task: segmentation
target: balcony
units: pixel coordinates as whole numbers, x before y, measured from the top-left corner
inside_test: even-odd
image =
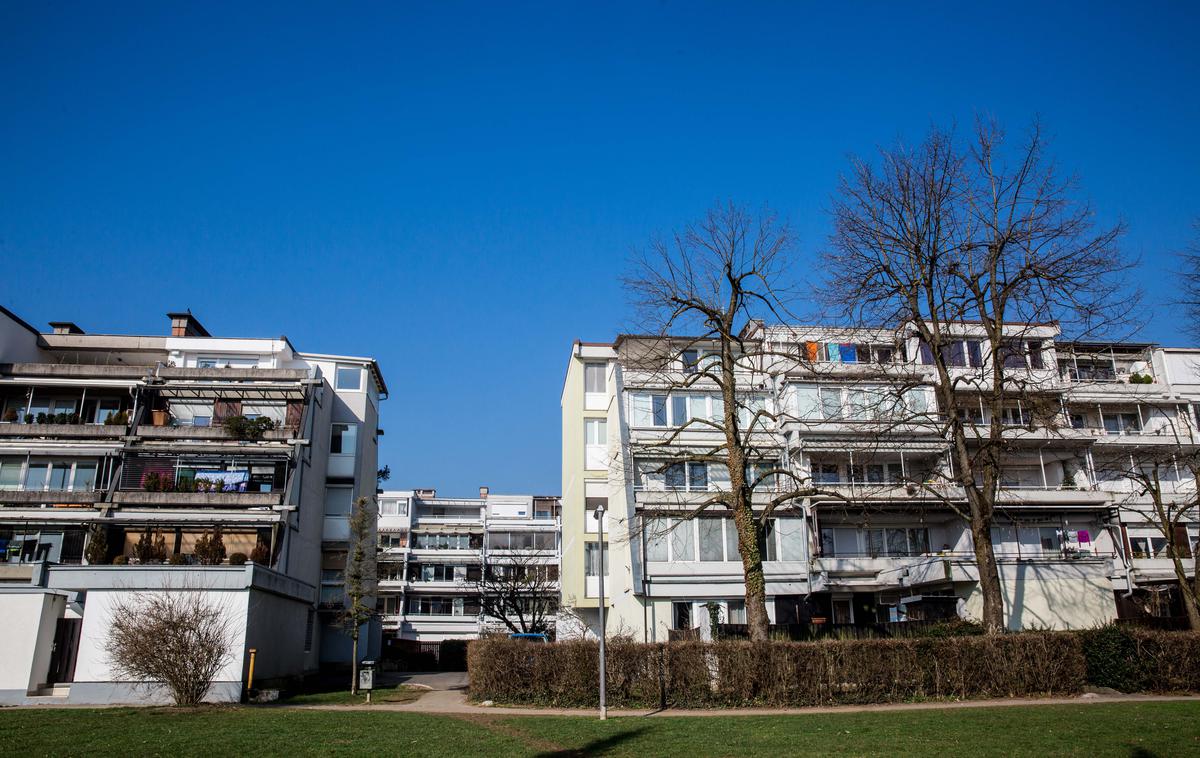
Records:
[[[9,490],[0,492],[0,504],[7,505],[32,504],[48,504],[54,506],[72,506],[93,504],[102,500],[105,492],[96,490],[83,490],[79,491],[59,490]]]
[[[182,507],[244,508],[277,506],[282,504],[283,492],[180,492],[142,491],[119,491],[114,493],[113,501],[120,505]]]
[[[104,424],[56,423],[0,423],[0,438],[35,438],[96,440],[97,439],[119,439],[127,434],[127,425]]]
[[[139,437],[149,440],[208,440],[252,442],[260,440],[243,440],[221,426],[167,425],[158,426],[142,424],[138,428],[137,433]],[[284,442],[295,437],[299,428],[286,426],[264,432],[261,441],[268,442]]]

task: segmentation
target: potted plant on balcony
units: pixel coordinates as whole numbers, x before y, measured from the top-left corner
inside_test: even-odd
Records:
[[[256,441],[261,440],[266,432],[275,429],[275,424],[270,418],[262,417],[251,419],[243,415],[228,416],[222,420],[222,426],[228,434],[239,440],[248,441]]]
[[[167,426],[169,421],[169,412],[164,409],[155,409],[151,411],[151,422],[153,426],[158,427]]]
[[[18,414],[16,409],[10,408],[6,410],[2,420],[6,423],[15,423],[18,419]]]
[[[249,557],[249,560],[257,564],[266,565],[270,565],[270,548],[264,541],[258,540]]]
[[[196,542],[193,551],[193,558],[203,565],[217,565],[222,563],[226,556],[226,549],[223,542],[221,526],[216,526],[210,533],[207,529]]]

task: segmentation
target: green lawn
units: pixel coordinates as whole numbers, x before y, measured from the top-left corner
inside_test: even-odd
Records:
[[[659,756],[810,755],[990,755],[1167,756],[1200,755],[1200,702],[1151,703],[957,709],[787,716],[660,718],[617,718],[604,723],[585,718],[504,716],[502,712],[464,718],[406,713],[249,707],[205,708],[187,711],[168,709],[0,709],[0,741],[10,755],[284,755],[531,756],[582,755]]]
[[[366,700],[365,692],[354,695],[347,690],[296,694],[286,698],[283,702],[289,705],[325,705],[364,704]],[[400,686],[378,687],[372,692],[372,703],[397,703],[410,702],[417,699],[426,689],[398,685]]]

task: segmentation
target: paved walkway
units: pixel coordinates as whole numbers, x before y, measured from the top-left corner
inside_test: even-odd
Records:
[[[380,683],[386,685],[406,685],[424,688],[436,691],[453,690],[466,690],[468,683],[468,677],[466,672],[442,672],[420,673],[381,672],[378,676]]]
[[[706,717],[768,715],[789,715],[968,708],[1075,704],[1080,705],[1107,703],[1179,701],[1200,702],[1200,696],[1104,695],[1085,695],[1078,697],[1027,699],[1003,699],[909,703],[793,708],[689,709],[609,709],[609,717],[669,717],[692,716]],[[568,709],[509,707],[485,707],[468,703],[465,690],[440,689],[428,692],[415,701],[399,704],[304,706],[308,708],[391,711],[454,715],[527,716],[597,716],[597,709]]]

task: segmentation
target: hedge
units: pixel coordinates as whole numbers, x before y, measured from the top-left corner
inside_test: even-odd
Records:
[[[1111,688],[1124,692],[1167,692],[1200,691],[1200,632],[1152,631],[1113,625],[1080,633],[1086,660],[1088,682],[1094,686]]]
[[[1003,636],[803,642],[681,642],[654,645],[613,640],[606,649],[608,704],[614,707],[718,707],[756,705],[790,707],[903,701],[927,698],[970,698],[1076,694],[1084,688],[1086,668],[1080,636],[1072,634],[1031,633]],[[556,707],[593,707],[597,705],[598,647],[594,642],[572,641],[546,645],[512,640],[483,640],[470,643],[468,657],[471,698],[509,704],[532,704]]]

